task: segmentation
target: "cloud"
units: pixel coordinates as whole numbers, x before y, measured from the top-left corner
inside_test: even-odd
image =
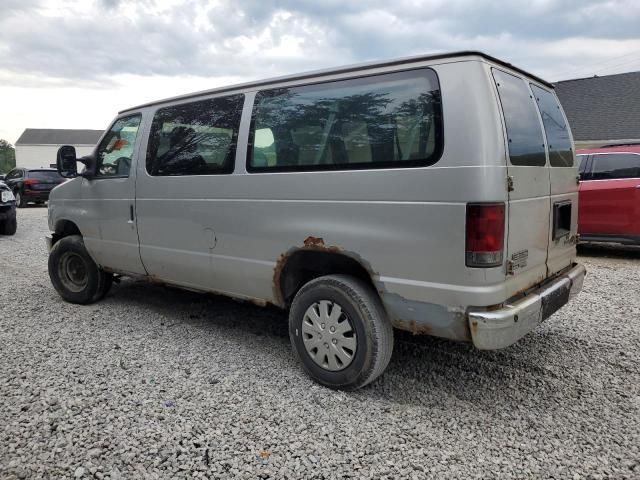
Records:
[[[393,0],[3,0],[0,21],[0,96],[3,100],[3,115],[0,119],[0,137],[14,141],[25,127],[74,128],[101,128],[120,109],[152,100],[237,82],[371,60],[426,53],[472,49],[485,51],[550,80],[640,69],[640,35],[636,32],[640,19],[640,1],[631,0]]]
[[[91,85],[109,84],[114,75],[234,76],[256,78],[359,61],[437,51],[465,49],[483,49],[526,67],[550,73],[559,66],[600,61],[603,53],[610,56],[613,47],[623,55],[636,49],[637,27],[640,16],[640,2],[628,0],[610,1],[580,0],[537,0],[502,2],[483,0],[413,0],[381,1],[307,0],[259,1],[156,0],[41,1],[5,0],[0,25],[0,71],[11,74],[17,83],[27,76],[41,76],[49,81]],[[591,46],[593,50],[580,49],[580,58],[573,58],[574,49],[560,50],[571,41]]]

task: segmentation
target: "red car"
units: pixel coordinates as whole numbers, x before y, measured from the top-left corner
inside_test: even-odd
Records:
[[[628,145],[576,150],[580,175],[578,229],[581,241],[610,242],[629,244],[640,244],[640,145]]]

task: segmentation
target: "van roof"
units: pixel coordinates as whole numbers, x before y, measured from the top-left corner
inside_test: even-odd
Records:
[[[470,50],[429,55],[423,55],[399,58],[381,61],[368,62],[307,72],[260,80],[216,88],[168,98],[139,105],[122,110],[118,113],[123,113],[141,108],[178,100],[183,100],[216,93],[259,87],[277,83],[308,79],[316,77],[353,72],[353,71],[399,65],[421,61],[425,61],[473,56],[480,57],[525,75],[552,89],[554,85],[522,69],[483,52]]]

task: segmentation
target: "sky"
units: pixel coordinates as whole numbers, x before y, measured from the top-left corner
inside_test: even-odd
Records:
[[[134,0],[0,0],[0,137],[14,143],[25,128],[74,128],[105,129],[119,110],[145,102],[234,83],[366,61],[459,50],[481,50],[551,81],[640,70],[640,1],[636,0],[310,0]]]

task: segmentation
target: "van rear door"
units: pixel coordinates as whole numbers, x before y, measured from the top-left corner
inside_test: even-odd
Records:
[[[517,292],[542,281],[547,277],[547,261],[551,224],[550,179],[546,156],[544,137],[538,112],[528,83],[522,78],[493,67],[492,72],[497,88],[504,119],[508,153],[507,164],[509,198],[508,211],[508,230],[506,250],[507,273],[517,277],[515,284]]]
[[[575,257],[575,246],[577,239],[578,205],[578,177],[571,133],[565,116],[556,95],[550,90],[531,83],[530,86],[540,113],[547,143],[550,184],[550,222],[547,264],[548,275],[552,275],[570,265]]]

